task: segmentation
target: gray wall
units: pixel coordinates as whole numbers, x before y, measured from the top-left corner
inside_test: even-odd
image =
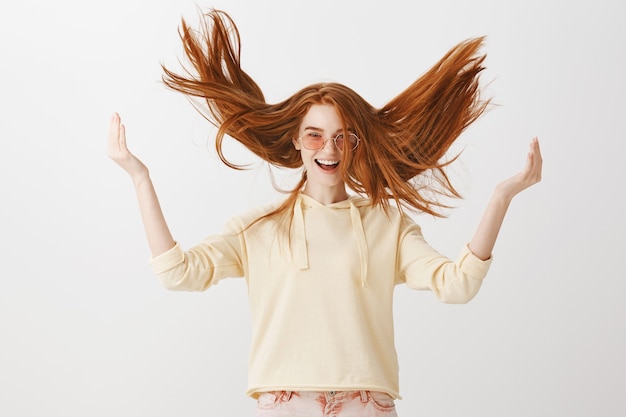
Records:
[[[431,293],[396,288],[396,328],[403,399],[397,403],[402,416],[616,416],[625,414],[626,369],[624,240],[624,118],[625,2],[616,1],[530,1],[510,3],[489,0],[424,2],[386,1],[247,2],[222,0],[198,5],[219,7],[231,13],[241,30],[243,66],[261,86],[269,101],[278,101],[311,82],[335,80],[353,87],[374,105],[380,107],[425,71],[453,45],[468,37],[487,35],[485,91],[498,104],[463,135],[457,147],[466,151],[451,171],[465,197],[443,221],[416,215],[430,243],[453,258],[470,238],[495,184],[522,168],[530,138],[540,137],[544,159],[544,181],[514,199],[494,254],[494,264],[479,296],[466,306],[441,305]],[[118,110],[126,124],[130,148],[148,164],[173,234],[185,248],[218,231],[230,216],[274,198],[266,168],[237,146],[228,147],[235,160],[254,163],[252,171],[237,173],[220,165],[211,146],[214,131],[183,97],[160,84],[160,62],[176,69],[183,53],[176,33],[181,16],[196,23],[197,11],[193,1],[121,1],[97,2],[31,0],[0,5],[1,84],[0,146],[0,416],[166,416],[251,415],[256,404],[244,396],[250,326],[244,280],[226,280],[205,293],[174,293],[163,290],[147,266],[149,256],[130,180],[105,154],[109,115]],[[278,173],[287,183],[293,173]]]

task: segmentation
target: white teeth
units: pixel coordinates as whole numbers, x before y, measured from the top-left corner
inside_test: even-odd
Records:
[[[327,160],[323,160],[317,159],[316,161],[321,164],[326,165],[336,165],[340,162],[339,161]]]

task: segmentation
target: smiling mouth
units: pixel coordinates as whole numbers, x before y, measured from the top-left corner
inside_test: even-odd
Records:
[[[315,159],[316,164],[322,169],[328,171],[333,170],[338,166],[339,162],[340,161]]]

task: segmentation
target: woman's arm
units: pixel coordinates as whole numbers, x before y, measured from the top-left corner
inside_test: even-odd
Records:
[[[525,189],[541,181],[542,159],[539,144],[536,137],[531,142],[526,164],[523,170],[514,176],[504,181],[497,185],[484,213],[477,229],[469,245],[470,250],[479,258],[483,260],[490,258],[501,226],[510,203],[513,197]]]
[[[116,112],[111,119],[108,140],[108,156],[129,174],[134,185],[149,246],[153,256],[159,255],[172,248],[175,244],[162,212],[160,205],[146,166],[128,150],[126,143],[125,127],[121,122],[120,117]]]

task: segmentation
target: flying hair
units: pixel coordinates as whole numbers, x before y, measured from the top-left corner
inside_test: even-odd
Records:
[[[328,104],[334,106],[342,121],[344,131],[353,130],[362,141],[355,150],[342,152],[342,173],[346,185],[356,193],[367,195],[372,205],[388,209],[393,200],[398,207],[442,217],[441,209],[449,208],[439,197],[461,198],[444,169],[459,156],[445,157],[451,146],[464,130],[484,113],[489,101],[481,99],[479,77],[486,56],[478,53],[485,37],[468,39],[454,46],[438,62],[403,91],[381,108],[375,108],[353,90],[339,83],[318,83],[306,87],[279,103],[267,103],[259,86],[240,66],[240,33],[231,17],[223,11],[212,9],[202,15],[203,19],[199,29],[192,29],[183,18],[179,31],[189,65],[180,75],[164,67],[163,82],[170,88],[207,104],[195,105],[199,112],[218,129],[215,144],[218,156],[229,168],[240,169],[244,168],[229,161],[221,150],[225,137],[232,137],[260,158],[273,166],[293,169],[302,167],[300,155],[291,141],[297,137],[301,122],[310,107],[315,104]],[[306,171],[283,204],[261,218],[286,214],[296,201],[297,195],[306,182]]]

